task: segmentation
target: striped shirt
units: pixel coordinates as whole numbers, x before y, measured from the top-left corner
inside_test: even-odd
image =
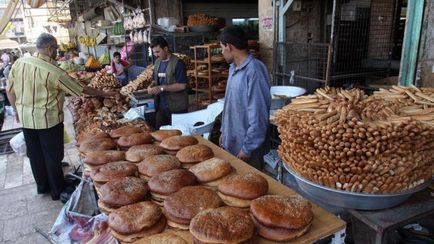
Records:
[[[83,86],[79,83],[75,81],[63,70],[58,67],[56,61],[43,54],[35,53],[34,56],[24,57],[17,60],[12,67],[9,76],[7,91],[16,95],[16,101],[15,103],[18,115],[24,128],[33,129],[45,129],[50,128],[64,121],[63,108],[65,92],[75,96],[81,95],[83,91]]]

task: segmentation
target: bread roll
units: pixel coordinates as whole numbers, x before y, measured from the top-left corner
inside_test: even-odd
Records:
[[[312,222],[313,217],[312,206],[309,201],[306,200],[300,196],[290,196],[270,195],[263,196],[252,201],[250,208],[253,215],[259,222],[268,227],[292,229],[299,229],[304,228]]]
[[[193,173],[187,170],[183,169],[175,169],[173,170],[167,171],[153,177],[151,179],[148,183],[151,191],[159,194],[166,195],[176,192],[182,188],[186,186],[194,185],[196,182],[196,178]]]
[[[160,142],[167,138],[174,136],[180,135],[183,133],[179,130],[159,130],[152,132],[151,135],[155,140]]]
[[[191,136],[174,136],[163,140],[160,145],[163,148],[167,150],[174,151],[179,150],[187,146],[194,145],[198,143],[197,139],[195,137]]]
[[[119,207],[135,203],[144,200],[148,192],[148,186],[144,180],[136,177],[125,177],[120,179],[116,179],[108,182],[100,187],[101,196],[100,200],[106,204],[111,205],[109,206]]]
[[[117,162],[112,162],[104,165],[95,171],[94,170],[91,174],[91,178],[96,182],[101,183],[105,183],[111,180],[122,178],[128,176],[136,176],[138,172],[137,167],[134,163],[131,163],[127,161],[119,161]]]
[[[151,135],[150,134],[145,132],[146,133],[136,133],[128,135],[123,136],[118,139],[117,144],[122,147],[130,147],[136,145],[148,144],[152,143],[153,139]]]
[[[110,162],[121,161],[125,160],[125,153],[124,151],[110,150],[107,150],[103,151],[95,151],[87,152],[83,162],[89,165],[93,166],[97,166],[105,164]]]
[[[278,228],[268,227],[262,224],[253,216],[251,216],[253,221],[260,236],[269,240],[274,241],[283,242],[287,242],[292,240],[303,235],[304,234],[310,230],[311,224],[309,224],[305,227],[298,229],[292,229]]]
[[[187,228],[190,220],[200,212],[209,209],[214,209],[219,207],[222,205],[222,201],[217,194],[213,191],[204,187],[200,186],[188,186],[181,189],[177,192],[170,195],[164,201],[164,211],[168,219],[173,222],[180,224],[187,225]]]
[[[131,162],[139,162],[150,156],[155,155],[161,154],[163,153],[163,149],[161,147],[150,144],[145,144],[143,145],[138,145],[130,147],[126,153],[126,160],[130,161]]]
[[[249,172],[250,173],[239,174],[233,175],[226,178],[219,184],[218,188],[219,192],[220,192],[226,195],[246,200],[251,200],[259,197],[264,195],[268,193],[268,183],[266,179],[257,173],[253,173]]]
[[[121,241],[121,243],[130,243],[142,238],[163,232],[166,227],[166,219],[163,215],[158,222],[154,225],[148,228],[143,229],[139,232],[126,235],[124,235],[113,230],[111,232],[113,236],[117,239]]]
[[[112,138],[119,138],[123,136],[127,136],[131,134],[138,133],[144,132],[143,131],[143,130],[139,128],[132,125],[127,125],[111,131],[109,134]]]
[[[201,162],[208,159],[212,158],[214,155],[212,149],[205,145],[199,144],[195,144],[197,145],[187,146],[183,148],[177,152],[176,157],[178,158],[181,163],[186,163],[188,164]]]
[[[149,201],[141,202],[125,206],[119,208],[110,213],[108,220],[109,227],[118,233],[126,235],[139,232],[144,229],[152,226],[156,224],[160,219],[162,215],[161,208],[155,204]]]
[[[86,141],[80,144],[79,148],[78,150],[82,153],[86,154],[89,152],[102,151],[116,149],[117,145],[112,139],[108,138],[99,138],[101,139],[90,141]]]
[[[215,157],[210,159],[209,159],[195,165],[190,168],[189,170],[194,173],[200,183],[204,183],[214,181],[223,177],[229,174],[234,170],[230,163],[223,159],[222,159]]]
[[[146,176],[149,181],[150,177],[152,177],[164,172],[167,171],[174,169],[178,169],[182,166],[181,165],[179,161],[175,156],[167,155],[154,155],[146,158],[138,164],[138,169],[140,174]]]
[[[255,231],[255,227],[253,222],[247,211],[233,207],[223,207],[215,209],[203,211],[196,215],[192,220],[190,224],[190,233],[198,240],[205,243],[241,243],[250,239],[254,236]]]

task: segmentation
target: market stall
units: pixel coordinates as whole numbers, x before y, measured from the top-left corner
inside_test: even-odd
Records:
[[[300,237],[293,240],[297,243],[311,243],[334,234],[336,240],[340,240],[342,232],[344,234],[345,222],[315,204],[312,204],[313,221],[311,222],[311,226],[308,232]],[[293,197],[299,195],[285,186],[280,184],[270,177],[258,171],[244,162],[240,160],[208,141],[199,136],[196,137],[198,144],[204,145],[210,148],[214,156],[230,163],[231,166],[235,169],[236,173],[241,175],[249,173],[259,174],[266,179],[269,187],[267,193],[269,195],[289,196]],[[163,232],[166,233],[173,233],[181,237],[189,243],[193,242],[191,233],[187,230],[179,230],[168,225]],[[88,157],[92,157],[94,151],[86,151],[82,149],[84,142],[82,141],[79,149],[83,152],[87,152],[81,155],[87,155],[85,161],[90,162]],[[104,194],[103,185],[94,182],[100,197],[105,198],[100,194]],[[258,238],[259,243],[275,243],[262,238]],[[97,141],[98,146],[106,143],[105,142],[106,138],[102,138]],[[134,132],[143,131],[142,127],[134,127],[138,129]],[[105,147],[104,149],[113,148],[117,147],[115,143],[115,147],[111,146]],[[99,204],[101,211],[106,212],[106,208],[102,208]],[[127,152],[127,159],[135,161],[136,160],[128,157],[128,150]],[[85,168],[89,169],[87,165],[85,163]],[[94,148],[99,148],[96,144]],[[112,216],[108,213],[109,218]],[[137,165],[137,163],[133,163],[133,165]],[[113,179],[114,182],[117,179]],[[117,210],[111,210],[112,212]],[[110,181],[106,183],[109,184]]]
[[[234,176],[255,175],[264,181],[265,187],[263,192],[247,200],[235,200],[244,203],[244,209],[248,209],[253,202],[265,195],[275,195],[287,201],[301,201],[310,214],[305,226],[288,229],[292,241],[299,243],[310,243],[331,236],[338,242],[342,241],[342,236],[345,231],[345,222],[317,205],[302,198],[292,190],[252,167],[202,137],[179,136],[179,131],[153,131],[144,120],[131,120],[119,118],[119,114],[128,108],[128,95],[131,89],[138,89],[130,85],[119,90],[127,96],[119,95],[114,98],[99,99],[91,97],[71,98],[69,108],[73,115],[77,146],[84,169],[83,180],[92,181],[99,199],[96,207],[106,214],[93,220],[108,224],[109,229],[94,228],[83,230],[87,234],[82,236],[68,235],[78,242],[84,238],[92,238],[96,240],[112,235],[121,242],[129,242],[161,232],[166,233],[173,233],[190,243],[198,236],[187,229],[181,230],[170,222],[173,217],[167,213],[166,204],[160,197],[169,198],[178,191],[188,191],[191,187],[215,196],[220,208],[225,205],[234,206],[232,200],[220,192],[219,183]],[[143,220],[142,212],[134,209],[144,207],[139,204],[154,206],[163,205],[163,212],[158,214],[160,221],[168,221],[168,225],[158,222],[152,228],[152,232],[146,232],[147,228],[131,230],[118,229],[119,225],[113,224],[113,218],[120,218],[129,227],[128,220],[134,222]],[[119,89],[119,85],[112,76],[98,72],[88,85],[100,89]],[[230,168],[224,176],[215,176],[212,184],[200,172],[208,170],[208,175],[215,175],[222,171],[219,167],[213,168],[215,163],[211,161],[207,166],[196,166],[211,160],[216,160]],[[158,184],[170,184],[171,180],[175,182],[176,190],[166,195],[161,195]],[[161,180],[168,183],[155,183],[158,179],[177,172],[183,172],[182,180],[178,185],[176,176],[170,176],[170,180]],[[150,71],[146,70],[133,84],[141,85],[149,81]],[[150,172],[148,160],[152,158],[160,158],[155,169]],[[162,170],[161,165],[167,165],[167,159],[175,160],[175,164]],[[262,237],[255,237],[261,243],[274,243]],[[189,201],[194,201],[197,197],[192,189],[192,196],[186,196]],[[253,229],[255,217],[246,216]],[[191,219],[192,223],[201,211],[195,210]],[[192,183],[185,183],[185,177],[191,177]],[[297,209],[297,205],[288,204],[288,208]],[[280,220],[277,216],[278,221],[289,224],[286,219]],[[71,228],[76,231],[84,227]],[[180,212],[194,210],[185,210],[181,207]],[[243,209],[239,206],[234,209]]]

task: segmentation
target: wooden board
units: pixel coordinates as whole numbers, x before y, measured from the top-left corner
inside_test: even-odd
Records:
[[[310,243],[324,238],[335,233],[340,230],[342,230],[346,226],[345,222],[315,204],[312,204],[313,208],[314,218],[310,231],[301,237],[294,240],[293,243]],[[253,171],[260,174],[266,178],[269,184],[269,194],[288,195],[288,196],[298,194],[286,186],[279,183],[275,180],[267,175],[259,171],[225,151],[211,142],[206,140],[199,136],[198,137],[199,143],[209,146],[213,151],[216,157],[219,157],[225,159],[231,163],[238,173],[252,172]],[[169,228],[165,231],[174,233],[182,237],[190,243],[193,243],[191,234],[187,231],[176,231]],[[259,243],[261,244],[276,243],[260,238]]]

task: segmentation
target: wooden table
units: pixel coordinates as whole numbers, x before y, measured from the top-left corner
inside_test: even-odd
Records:
[[[295,243],[310,243],[324,238],[342,230],[346,227],[345,222],[318,206],[312,203],[314,216],[312,226],[309,232],[293,241]],[[199,136],[197,137],[200,143],[209,146],[214,152],[215,156],[229,161],[238,173],[253,172],[260,174],[267,179],[269,186],[269,194],[287,195],[289,196],[298,194],[296,192],[274,180],[274,179],[259,171],[225,151],[211,142],[206,140]],[[190,243],[193,243],[191,234],[187,231],[176,231],[171,229],[167,229],[166,232],[173,232],[182,237]],[[259,243],[263,244],[268,243],[275,243],[261,238],[260,239]]]

